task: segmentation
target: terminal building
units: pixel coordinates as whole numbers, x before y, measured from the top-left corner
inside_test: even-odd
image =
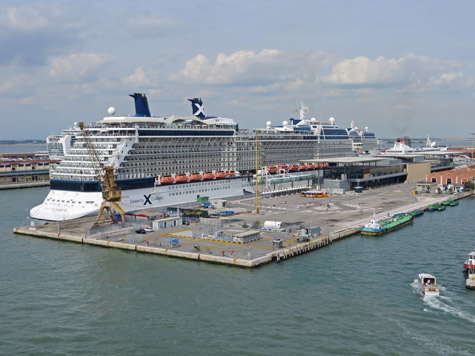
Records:
[[[433,172],[448,170],[455,167],[451,158],[447,158],[447,156],[431,157],[425,157],[421,155],[401,154],[394,155],[386,154],[385,155],[371,156],[345,157],[320,160],[312,160],[307,163],[328,163],[328,167],[323,170],[323,175],[317,183],[320,187],[334,194],[342,194],[349,190],[373,188],[401,183],[410,182],[426,181],[427,176]]]
[[[0,188],[11,188],[34,185],[49,185],[49,170],[52,164],[59,163],[59,161],[49,159],[48,153],[12,153],[10,154],[0,154]]]

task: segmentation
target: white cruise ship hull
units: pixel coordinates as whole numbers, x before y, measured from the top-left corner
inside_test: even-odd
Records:
[[[244,190],[251,191],[251,186],[246,178],[236,178],[232,179],[228,179],[179,184],[157,186],[152,188],[132,189],[122,191],[122,198],[121,207],[127,212],[132,212],[146,209],[173,206],[180,204],[196,202],[199,196],[206,196],[212,199],[239,196],[244,194]],[[102,192],[85,192],[58,190],[52,189],[42,204],[35,207],[30,210],[30,216],[35,219],[55,221],[69,220],[97,214],[102,202]]]
[[[237,178],[178,184],[162,185],[150,188],[122,190],[122,196],[121,207],[128,213],[148,209],[164,208],[181,204],[197,202],[198,197],[208,196],[210,199],[227,198],[241,196],[246,193],[255,193],[255,183],[244,177],[235,177]],[[102,192],[83,192],[52,189],[42,204],[30,209],[30,216],[35,219],[53,221],[69,220],[97,214],[102,202]],[[312,177],[306,175],[306,179],[290,182],[285,182],[274,184],[259,184],[259,194],[264,196],[271,193],[278,193],[301,190],[310,187],[312,183]],[[287,176],[294,178],[303,177],[298,173]]]

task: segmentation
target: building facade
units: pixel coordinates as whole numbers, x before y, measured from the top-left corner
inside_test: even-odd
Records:
[[[49,185],[49,170],[52,164],[59,163],[59,160],[50,160],[46,153],[14,153],[10,154],[0,154],[0,188],[12,187],[31,184],[38,185]]]
[[[436,183],[440,186],[445,186],[449,185],[460,186],[469,181],[475,182],[475,166],[470,166],[468,167],[463,167],[431,173],[427,175],[426,181]]]

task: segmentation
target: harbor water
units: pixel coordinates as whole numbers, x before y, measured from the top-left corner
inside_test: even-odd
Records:
[[[12,227],[27,224],[28,209],[44,200],[49,188],[31,188],[0,191],[1,216],[0,223],[0,355],[353,355],[472,355],[475,348],[475,292],[466,289],[463,262],[475,247],[474,198],[468,198],[442,212],[428,212],[404,228],[379,237],[353,236],[325,248],[278,263],[251,270],[30,237],[13,235]],[[413,280],[422,272],[434,274],[441,288],[441,297],[424,298],[415,290]]]

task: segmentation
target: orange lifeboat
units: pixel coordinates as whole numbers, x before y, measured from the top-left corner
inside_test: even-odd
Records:
[[[279,171],[283,170],[287,171],[289,168],[287,165],[280,165],[278,168]]]
[[[275,166],[268,166],[267,168],[267,172],[270,174],[275,174],[277,171],[277,167]]]
[[[162,176],[160,179],[160,184],[171,184],[175,181],[174,180],[172,176]]]
[[[201,181],[202,179],[202,178],[201,174],[197,173],[194,173],[190,175],[190,182]]]
[[[177,175],[176,178],[176,183],[184,183],[188,182],[188,176],[186,175]]]
[[[289,166],[289,171],[292,172],[298,171],[298,165],[292,164]]]
[[[232,177],[236,176],[235,175],[235,172],[233,171],[226,171],[227,176]]]
[[[300,164],[299,167],[299,171],[306,171],[307,169],[307,165],[303,164]]]
[[[203,175],[203,180],[211,180],[215,178],[215,174],[211,172],[205,172]]]
[[[222,171],[218,171],[216,174],[216,179],[221,179],[226,178],[228,174],[226,172]]]
[[[327,163],[323,163],[322,166],[322,168],[325,168],[329,166],[329,164]]]
[[[307,164],[307,170],[311,170],[315,169],[314,165],[312,164]]]

